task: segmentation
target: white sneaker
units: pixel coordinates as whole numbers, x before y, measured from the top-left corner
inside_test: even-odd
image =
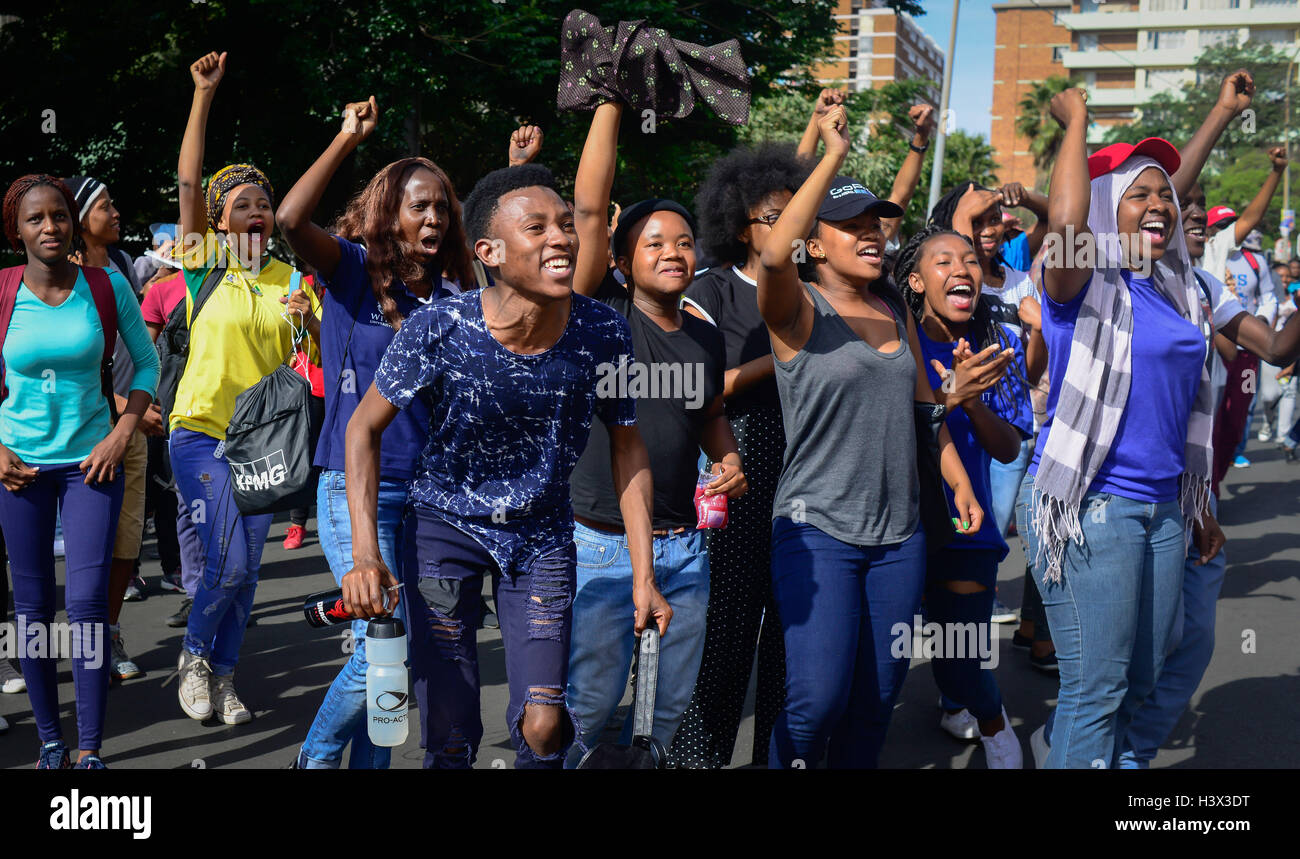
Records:
[[[26,692],[26,685],[23,676],[15,670],[7,658],[0,657],[0,692],[7,694],[14,694]]]
[[[1030,741],[1031,750],[1034,760],[1036,769],[1044,769],[1047,758],[1050,752],[1050,747],[1045,738],[1045,733],[1046,725],[1044,724],[1031,734]]]
[[[233,674],[229,675],[214,675],[214,687],[213,694],[215,710],[218,718],[227,725],[236,725],[246,723],[252,720],[252,714],[240,700],[237,695],[233,686]]]
[[[979,733],[977,721],[970,713],[968,709],[963,708],[956,713],[950,713],[944,712],[939,723],[940,727],[956,739],[962,741],[971,741],[979,738]]]
[[[1009,717],[1003,707],[1002,714],[1004,728],[994,735],[980,738],[984,748],[988,769],[1023,769],[1022,751]]]
[[[1258,433],[1257,438],[1259,442],[1268,442],[1272,436],[1271,430],[1266,426]]]
[[[180,677],[178,696],[182,709],[189,717],[203,722],[213,714],[211,690],[211,669],[207,659],[182,650],[178,665],[178,670]]]

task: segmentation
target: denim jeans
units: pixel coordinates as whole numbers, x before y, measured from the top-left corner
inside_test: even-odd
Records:
[[[581,747],[594,746],[618,705],[628,685],[629,669],[638,639],[633,632],[632,571],[626,536],[597,531],[575,522],[577,577],[566,699],[580,726]],[[667,749],[671,743],[692,695],[703,652],[710,574],[704,531],[693,530],[653,538],[654,573],[658,588],[673,610],[670,626],[661,643],[654,711],[653,736]],[[632,740],[632,719],[629,715],[622,729],[622,743]],[[567,766],[575,766],[582,756],[577,745],[570,752]]]
[[[830,768],[874,768],[910,662],[905,656],[893,656],[894,628],[903,623],[911,636],[913,618],[921,602],[926,570],[925,536],[921,526],[904,542],[880,546],[859,546],[843,542],[810,525],[776,517],[772,533],[772,567],[773,585],[786,647],[786,701],[778,717],[769,751],[770,768],[815,767],[825,757]]]
[[[256,589],[263,548],[273,515],[243,516],[234,502],[229,468],[218,439],[178,427],[170,434],[170,451],[174,477],[204,550],[205,568],[197,587],[183,645],[188,652],[209,659],[215,675],[233,674]]]
[[[1031,460],[1034,447],[1034,439],[1023,439],[1021,445],[1019,454],[1013,462],[1004,464],[993,458],[990,467],[990,482],[992,506],[992,515],[1001,535],[1005,535],[1015,513],[1015,509],[1021,486]]]
[[[1146,768],[1170,733],[1190,702],[1212,657],[1215,641],[1216,602],[1225,576],[1226,560],[1223,550],[1207,564],[1198,567],[1200,549],[1193,544],[1189,549],[1185,563],[1182,602],[1181,635],[1175,648],[1166,658],[1154,690],[1133,716],[1121,746],[1119,768]],[[1211,495],[1211,511],[1217,517],[1217,499]]]
[[[1033,642],[1051,642],[1050,624],[1043,606],[1041,595],[1036,584],[1034,560],[1030,542],[1029,513],[1032,507],[1032,496],[1035,476],[1026,472],[1022,481],[1015,509],[1018,533],[1022,539],[1026,563],[1021,606],[1021,621],[1034,623]]]
[[[1182,516],[1177,502],[1145,503],[1108,493],[1090,492],[1084,496],[1079,517],[1085,542],[1066,544],[1061,582],[1043,582],[1043,568],[1035,563],[1035,578],[1051,627],[1059,664],[1060,689],[1051,731],[1051,750],[1046,763],[1047,768],[1109,768],[1118,763],[1120,744],[1136,711],[1156,686],[1179,619],[1186,544]],[[1027,536],[1032,554],[1037,555],[1037,535],[1031,531]]]
[[[299,767],[334,770],[340,766],[344,748],[351,742],[349,769],[388,769],[391,759],[391,749],[374,745],[369,739],[366,718],[366,631],[368,620],[354,620],[351,625],[353,652],[329,688],[299,754]],[[352,567],[352,531],[347,502],[344,471],[326,470],[320,474],[317,490],[317,526],[321,546],[336,582],[341,584],[342,578]],[[380,479],[378,492],[377,527],[381,559],[398,580],[402,580],[401,559],[402,527],[409,485],[407,481]],[[400,600],[393,616],[406,621],[405,603]]]
[[[477,539],[447,523],[431,511],[415,506],[408,509],[404,527],[403,598],[407,603],[411,668],[421,724],[421,746],[426,749],[424,768],[471,768],[483,736],[476,632],[483,618],[482,586],[485,576],[491,576],[509,690],[506,718],[519,769],[561,769],[577,729],[567,708],[558,752],[540,755],[526,742],[522,729],[527,705],[564,707],[575,582],[575,550],[572,542],[550,548],[503,571]]]

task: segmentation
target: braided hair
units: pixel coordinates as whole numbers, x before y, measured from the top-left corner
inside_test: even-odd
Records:
[[[931,223],[912,236],[899,253],[895,268],[895,282],[920,329],[926,305],[925,295],[910,287],[909,276],[919,265],[925,246],[933,239],[943,236],[955,236],[962,239],[969,247],[970,239],[951,229]],[[975,305],[966,338],[975,353],[995,344],[1001,349],[1009,348],[1011,344],[1001,326],[995,319],[992,308],[995,298],[981,292]],[[1013,374],[1018,381],[1027,384],[1018,365],[1013,363],[994,388],[997,396],[1005,397],[1009,403],[1018,398],[1009,381]]]
[[[979,191],[994,190],[969,180],[959,184],[938,200],[931,211],[928,223],[949,230],[953,230],[953,218],[957,207],[962,197],[971,189]],[[1002,267],[1005,261],[1003,254],[1004,242],[990,262],[991,274],[1000,277],[1006,277]],[[973,244],[974,236],[966,236],[967,241]]]

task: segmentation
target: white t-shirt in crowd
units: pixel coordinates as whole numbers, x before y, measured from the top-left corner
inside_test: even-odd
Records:
[[[1277,314],[1277,286],[1267,261],[1261,253],[1243,250],[1235,238],[1235,225],[1230,224],[1208,239],[1201,262],[1205,270],[1213,273],[1216,278],[1223,278],[1225,283],[1237,296],[1246,311],[1264,318],[1271,326]],[[1258,272],[1245,255],[1251,254],[1258,268]]]
[[[1223,282],[1209,271],[1194,266],[1194,271],[1198,273],[1210,290],[1212,324],[1216,332],[1241,313],[1246,312],[1245,308],[1234,292],[1226,287]],[[1216,352],[1211,362],[1211,378],[1216,404],[1220,403],[1227,381],[1227,367]]]
[[[982,286],[981,293],[995,299],[998,306],[997,321],[1010,327],[1023,342],[1024,337],[1023,328],[1019,315],[1019,305],[1024,298],[1030,296],[1037,297],[1037,292],[1028,273],[1003,266],[1004,280],[1002,287],[996,287],[986,284]]]

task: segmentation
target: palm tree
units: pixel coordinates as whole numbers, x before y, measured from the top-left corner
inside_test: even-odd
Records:
[[[1054,76],[1033,85],[1019,102],[1020,112],[1015,124],[1016,135],[1028,140],[1028,147],[1040,180],[1045,176],[1054,160],[1064,131],[1050,114],[1050,102],[1055,95],[1079,84],[1065,76]]]

